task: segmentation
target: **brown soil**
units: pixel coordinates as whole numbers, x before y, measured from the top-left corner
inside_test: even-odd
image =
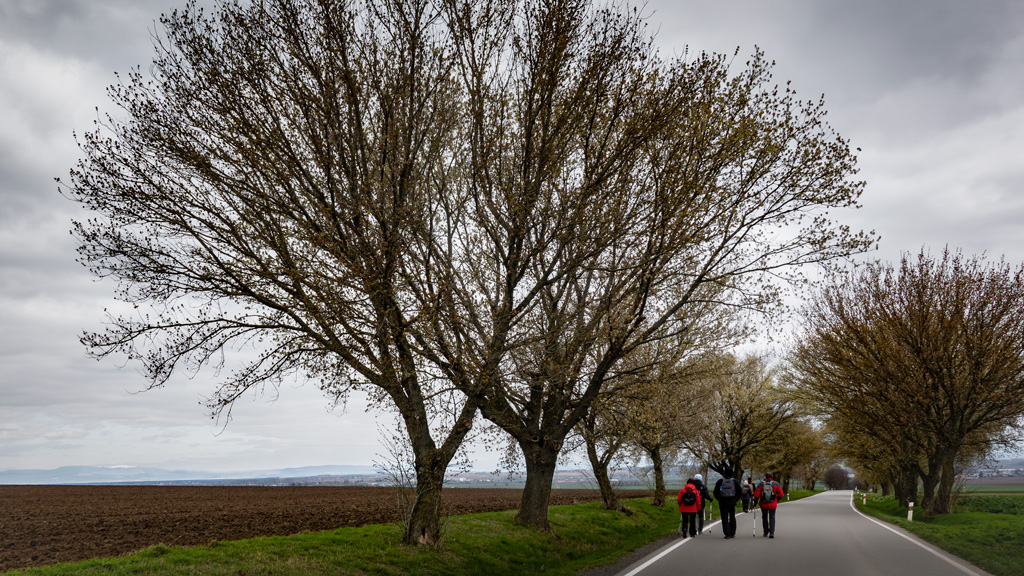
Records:
[[[394,489],[362,487],[214,487],[170,486],[20,486],[0,485],[0,571],[120,555],[158,544],[173,545],[193,545],[271,535],[283,535],[397,521]],[[521,489],[451,488],[444,491],[445,508],[452,514],[518,509]],[[598,490],[553,490],[550,504],[555,505],[601,500]]]

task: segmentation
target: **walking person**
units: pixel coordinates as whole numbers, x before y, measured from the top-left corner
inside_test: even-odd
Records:
[[[694,478],[694,484],[698,491],[701,497],[701,505],[698,516],[698,534],[702,534],[705,520],[704,515],[704,509],[706,505],[710,503],[713,499],[707,488],[703,482],[703,478],[701,474],[696,474]]]
[[[750,504],[754,488],[752,485],[751,478],[748,478],[744,480],[741,491],[741,496],[743,513],[748,513],[750,509]]]
[[[702,503],[699,491],[694,483],[694,479],[689,478],[684,487],[678,494],[677,499],[681,516],[681,526],[680,530],[684,539],[689,535],[691,538],[697,536],[697,517]]]
[[[774,481],[772,473],[765,474],[765,480],[756,489],[753,495],[758,501],[762,515],[763,537],[774,538],[775,526],[775,515],[779,499],[784,497],[784,493],[780,485]]]
[[[741,493],[741,488],[738,481],[733,476],[733,472],[731,468],[726,467],[723,471],[723,477],[716,482],[714,489],[714,498],[718,500],[722,523],[723,531],[725,539],[735,538],[737,525],[735,513],[735,507],[738,499]]]

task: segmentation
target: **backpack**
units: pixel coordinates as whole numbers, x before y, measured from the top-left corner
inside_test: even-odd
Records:
[[[760,502],[767,504],[771,503],[775,501],[776,495],[774,491],[774,486],[777,484],[773,481],[763,483],[761,489]]]
[[[687,506],[691,506],[696,504],[697,498],[696,493],[693,488],[688,486],[684,492],[682,496],[682,503]]]
[[[749,498],[751,495],[751,486],[748,484],[743,484],[742,489],[742,494],[744,498]]]
[[[721,497],[725,499],[732,499],[736,497],[736,483],[735,479],[731,478],[723,478],[720,490]]]

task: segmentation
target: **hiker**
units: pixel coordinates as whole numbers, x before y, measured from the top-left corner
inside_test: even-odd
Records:
[[[694,484],[701,496],[701,504],[698,516],[698,534],[702,534],[705,520],[704,515],[704,507],[713,500],[713,499],[707,488],[703,483],[703,478],[701,474],[696,474],[694,478]]]
[[[697,516],[701,507],[701,497],[693,478],[688,478],[684,487],[678,494],[677,499],[681,516],[681,524],[680,531],[684,540],[688,534],[691,538],[697,536]]]
[[[779,499],[784,497],[784,493],[780,485],[774,481],[772,473],[765,474],[765,480],[756,489],[753,495],[758,501],[762,514],[763,537],[774,538],[775,526],[775,515]]]
[[[743,513],[748,513],[750,509],[750,504],[753,492],[752,479],[748,477],[748,478],[744,480],[741,491],[741,497]]]
[[[725,539],[735,538],[737,526],[735,514],[735,508],[737,501],[741,493],[741,488],[738,481],[733,476],[733,472],[731,468],[727,467],[723,471],[723,477],[716,482],[713,493],[716,500],[718,500],[722,523],[723,531]]]

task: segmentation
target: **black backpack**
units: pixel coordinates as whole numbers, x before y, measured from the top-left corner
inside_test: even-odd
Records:
[[[774,491],[774,486],[777,484],[773,481],[768,481],[763,483],[761,489],[761,494],[759,499],[761,503],[771,503],[775,501],[776,495]]]
[[[682,504],[689,506],[696,504],[697,497],[696,493],[692,487],[687,487],[683,494],[682,499]]]
[[[736,482],[734,478],[723,478],[720,490],[721,497],[725,499],[732,499],[736,498]]]

